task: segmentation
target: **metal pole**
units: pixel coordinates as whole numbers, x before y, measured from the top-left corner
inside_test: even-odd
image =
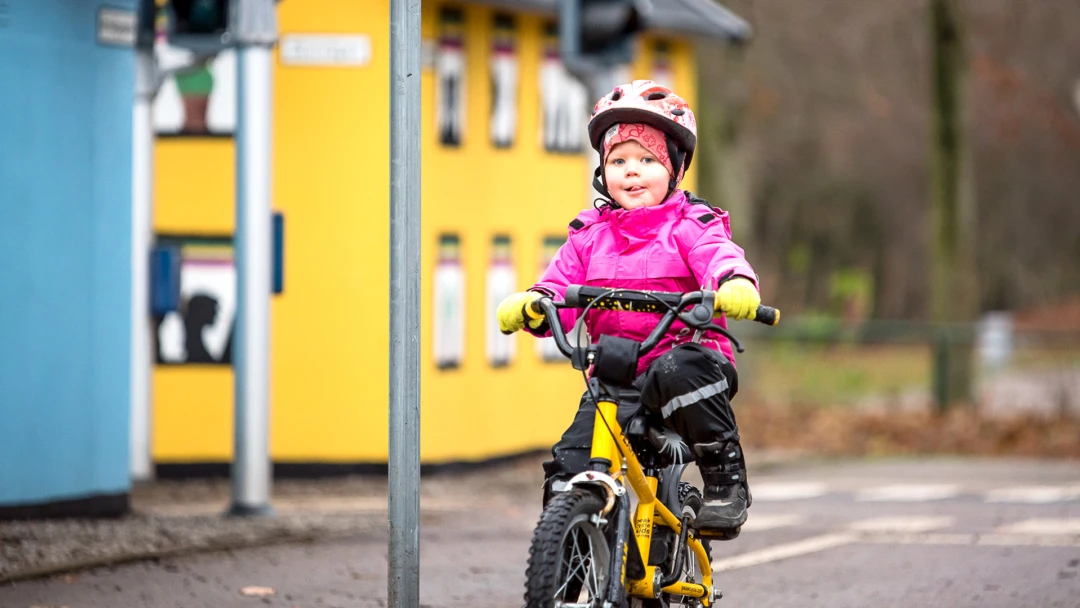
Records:
[[[235,401],[235,449],[232,473],[232,503],[230,515],[266,515],[272,512],[270,505],[271,466],[268,443],[269,411],[269,378],[271,266],[271,239],[272,51],[276,30],[269,32],[274,9],[273,0],[254,0],[233,3],[239,13],[237,33],[238,103],[236,138],[236,233],[234,246],[237,272],[237,314],[234,339]],[[270,21],[252,18],[270,15]]]
[[[130,473],[133,480],[144,481],[153,478],[151,448],[151,364],[152,324],[150,316],[150,295],[149,259],[152,240],[153,165],[153,142],[152,105],[156,89],[156,68],[152,46],[141,45],[136,48],[135,59],[136,63],[135,94],[133,116],[133,156],[131,270],[132,282],[131,305],[131,374]]]
[[[414,608],[419,605],[419,566],[420,316],[421,163],[420,144],[421,103],[420,90],[421,2],[417,0],[391,0],[390,27],[391,64],[390,77],[390,353],[389,471],[388,608]]]

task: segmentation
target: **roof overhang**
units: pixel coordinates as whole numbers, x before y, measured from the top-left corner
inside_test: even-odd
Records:
[[[749,41],[753,31],[747,22],[725,7],[712,0],[648,0],[653,6],[646,19],[646,26],[649,31],[683,35],[692,35],[712,39],[719,39],[737,43]],[[559,0],[463,0],[468,3],[486,5],[517,12],[530,12],[555,17],[558,12]]]

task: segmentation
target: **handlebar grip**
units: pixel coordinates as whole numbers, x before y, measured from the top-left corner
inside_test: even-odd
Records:
[[[770,326],[777,326],[780,320],[780,312],[778,309],[760,304],[756,310],[755,321]]]
[[[544,317],[544,312],[540,304],[541,298],[537,298],[527,303],[527,313],[531,313],[535,318],[539,318]]]
[[[545,314],[541,305],[541,298],[537,298],[526,303],[522,309],[527,322],[530,317],[534,319],[544,318]],[[503,335],[513,335],[513,331],[500,330]]]

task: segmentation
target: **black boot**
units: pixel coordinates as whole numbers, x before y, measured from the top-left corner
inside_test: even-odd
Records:
[[[695,525],[701,535],[726,540],[737,538],[747,518],[747,509],[753,501],[746,480],[745,465],[740,444],[735,441],[724,442],[696,445],[695,450],[698,455],[698,465],[704,484],[704,502],[701,512],[697,514]]]

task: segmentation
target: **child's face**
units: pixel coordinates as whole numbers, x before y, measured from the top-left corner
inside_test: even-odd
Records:
[[[608,154],[604,167],[607,189],[617,203],[624,209],[632,209],[654,206],[662,203],[668,189],[670,176],[666,168],[651,152],[634,140],[628,140],[614,146]]]

